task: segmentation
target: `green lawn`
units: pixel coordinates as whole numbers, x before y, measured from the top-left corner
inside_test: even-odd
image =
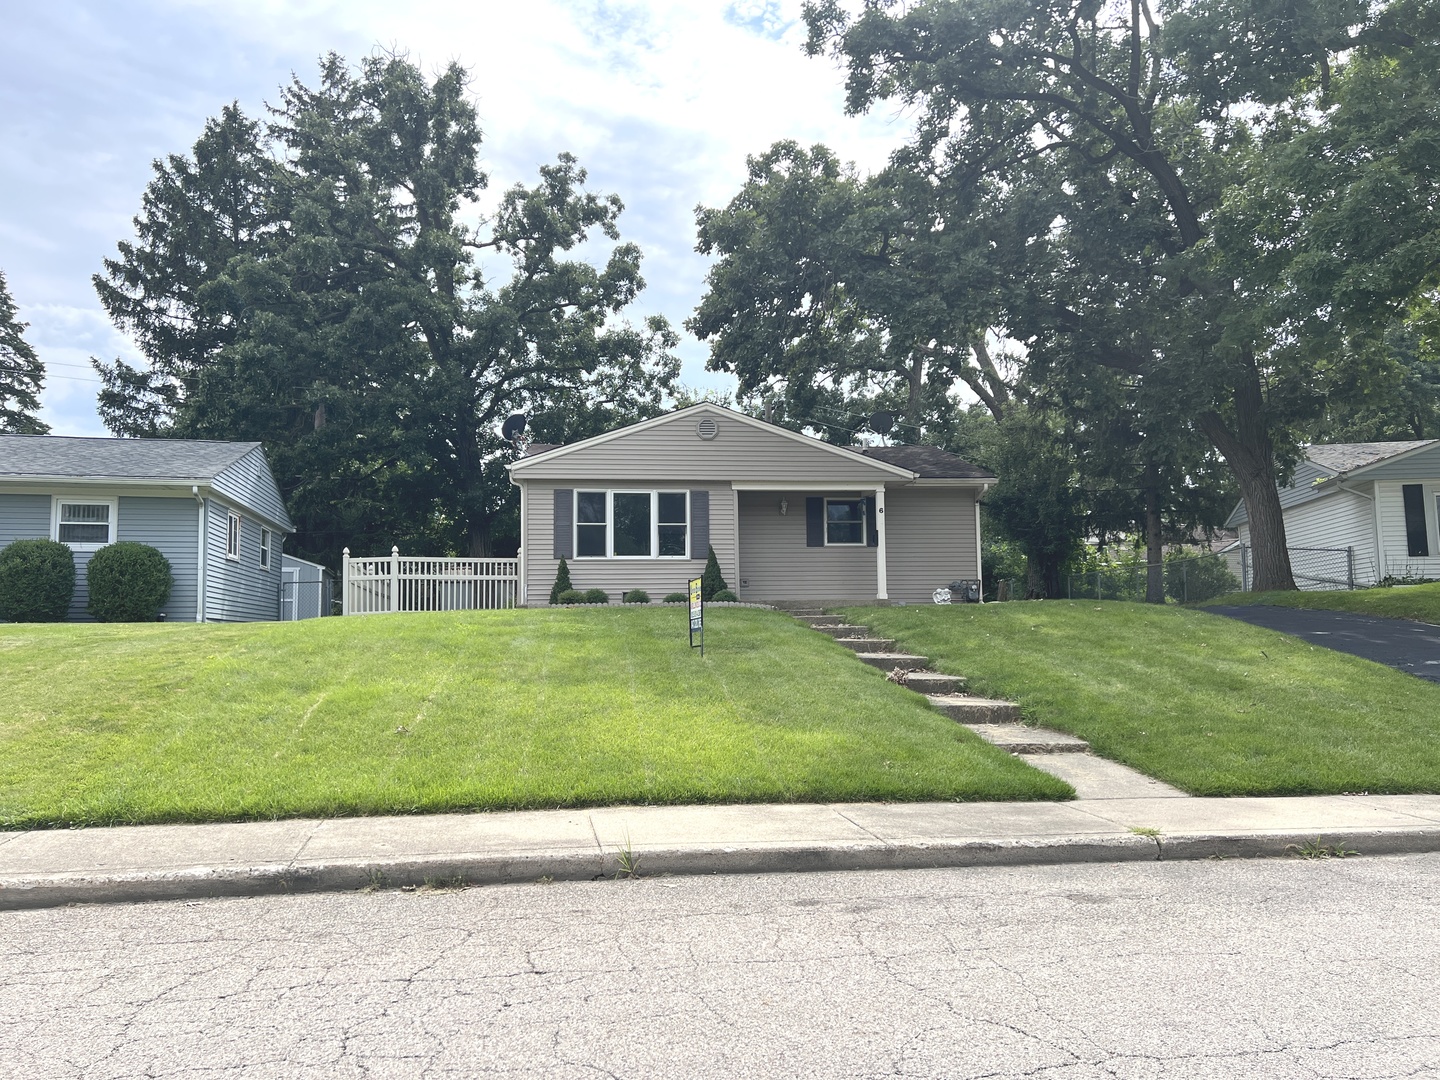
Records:
[[[1231,605],[1265,605],[1350,612],[1378,616],[1408,619],[1440,624],[1440,581],[1418,585],[1366,589],[1350,591],[1301,592],[1294,591],[1232,594],[1208,601],[1202,606]]]
[[[1440,686],[1291,637],[1200,611],[1122,603],[1052,601],[963,606],[846,609],[845,616],[934,659],[939,670],[969,676],[971,690],[1017,701],[1028,721],[1086,737],[1096,752],[1198,795],[1283,795],[1356,792],[1385,793],[1440,792]]]
[[[743,609],[710,610],[705,658],[688,649],[684,608],[616,608],[374,616],[277,625],[0,625],[0,828],[618,804],[782,801],[1052,799],[1074,796],[1070,787],[994,749],[854,659],[849,651],[777,613]]]

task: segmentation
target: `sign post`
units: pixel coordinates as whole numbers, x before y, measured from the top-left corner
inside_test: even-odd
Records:
[[[702,587],[703,578],[696,578],[688,581],[689,605],[689,622],[690,646],[694,649],[697,645],[697,632],[699,636],[698,645],[702,659],[704,651],[704,607]]]

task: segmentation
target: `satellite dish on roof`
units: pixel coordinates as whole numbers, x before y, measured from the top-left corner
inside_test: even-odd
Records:
[[[515,442],[524,431],[527,423],[527,417],[523,414],[511,414],[503,423],[501,430],[502,438],[509,442]]]
[[[869,425],[874,432],[883,436],[888,434],[893,428],[895,421],[895,415],[889,411],[881,410],[872,414],[869,419]]]

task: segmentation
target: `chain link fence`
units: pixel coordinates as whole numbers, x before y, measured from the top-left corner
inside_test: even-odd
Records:
[[[340,615],[340,598],[335,587],[334,579],[327,574],[319,581],[298,581],[288,578],[281,582],[281,621],[290,621]]]

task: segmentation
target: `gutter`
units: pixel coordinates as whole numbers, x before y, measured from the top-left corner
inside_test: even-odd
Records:
[[[199,485],[192,485],[191,492],[198,505],[198,547],[197,570],[197,605],[195,622],[201,623],[205,622],[206,594],[206,544],[208,528],[208,510],[206,501],[200,494]]]

